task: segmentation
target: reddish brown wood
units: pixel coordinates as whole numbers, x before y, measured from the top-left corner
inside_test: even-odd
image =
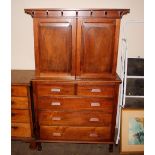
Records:
[[[18,96],[16,97],[21,96],[19,97],[25,96],[25,98],[28,94],[27,90],[27,86],[19,85],[12,85],[11,90],[11,95],[14,96]]]
[[[105,112],[112,112],[113,110],[113,99],[111,98],[107,98],[85,97],[43,97],[38,99],[38,109],[55,110],[88,110],[101,110]]]
[[[59,9],[53,9],[48,8],[44,9],[25,9],[25,13],[30,14],[33,18],[40,17],[38,18],[43,18],[60,17],[69,17],[96,17],[113,18],[122,18],[122,16],[130,12],[130,10],[128,9],[98,9],[94,8],[90,9]]]
[[[109,97],[114,97],[114,86],[112,85],[107,86],[109,85],[80,85],[79,83],[77,90],[77,94],[81,96],[94,96]]]
[[[41,126],[40,129],[40,138],[44,140],[63,140],[82,141],[96,141],[100,142],[105,140],[109,140],[111,138],[110,131],[110,127],[78,127],[62,126],[64,127],[56,126]]]
[[[116,73],[120,24],[120,20],[124,14],[129,13],[129,9],[44,9],[25,9],[25,12],[29,14],[33,17],[34,35],[35,59],[35,76],[31,73],[31,77],[26,84],[21,82],[20,77],[12,87],[12,121],[21,123],[26,118],[30,119],[28,124],[32,127],[35,134],[36,141],[41,146],[41,141],[55,141],[97,143],[103,143],[114,144],[114,135],[116,120],[118,92],[120,80]],[[34,103],[32,107],[34,116],[33,125],[31,125],[31,120],[32,116],[29,97]],[[25,77],[30,76],[30,74],[22,73]],[[14,132],[21,128],[13,127]],[[30,87],[32,87],[31,92],[31,96],[30,93]],[[25,98],[28,97],[28,103]],[[22,78],[26,81],[27,78]],[[36,148],[36,143],[33,144]],[[26,114],[23,112],[26,110]]]
[[[50,83],[47,85],[43,84],[41,85],[37,85],[37,91],[39,96],[46,96],[61,95],[73,95],[74,93],[74,85],[70,84],[62,85],[64,84],[50,84]]]
[[[29,108],[28,105],[28,98],[26,97],[11,97],[11,108],[14,109],[28,109]]]
[[[12,109],[11,112],[11,121],[17,123],[17,122],[22,123],[29,123],[30,122],[29,111],[30,110],[18,110]]]
[[[107,114],[107,112],[93,111],[73,111],[69,112],[65,111],[66,112],[60,111],[39,111],[39,124],[42,125],[66,125],[83,126],[110,126],[111,124],[112,118],[112,114]]]
[[[28,141],[26,140],[29,139],[30,143],[34,138],[32,115],[31,104],[30,87],[30,81],[34,76],[34,71],[30,70],[13,70],[11,73],[11,86],[12,90],[11,99],[11,112],[12,118],[11,116],[12,124],[11,122],[12,127],[12,131],[11,136],[12,136],[12,140],[16,140],[16,139],[24,141]]]
[[[17,137],[24,138],[31,137],[31,128],[29,123],[12,123],[11,126],[11,136],[13,137]]]
[[[116,71],[113,73],[113,62],[116,61],[117,57],[116,58],[114,52],[118,52],[114,49],[115,37],[116,22],[115,20],[99,18],[81,18],[83,19],[78,19],[77,36],[78,40],[77,41],[77,53],[78,57],[77,66],[77,76],[81,78],[96,78],[111,77],[114,73],[114,77],[116,75]]]
[[[35,48],[36,76],[51,76],[56,77],[58,76],[64,78],[62,77],[74,78],[75,72],[75,57],[76,31],[75,32],[76,20],[74,19],[59,19],[55,18],[49,19],[43,18],[45,19],[40,19],[36,18],[38,19],[34,19],[34,30]]]

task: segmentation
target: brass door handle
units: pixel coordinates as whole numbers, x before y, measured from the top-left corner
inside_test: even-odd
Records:
[[[53,88],[52,87],[51,92],[61,92],[61,89],[59,88]]]
[[[90,118],[89,121],[92,122],[99,122],[99,118],[97,118],[93,117],[95,118]]]
[[[54,132],[51,134],[55,137],[61,137],[63,135],[59,132]]]
[[[54,106],[60,106],[62,104],[59,102],[51,102],[51,105]]]
[[[91,92],[95,92],[96,93],[101,92],[101,89],[97,88],[93,88],[95,89],[91,89]]]
[[[99,107],[100,105],[100,103],[98,102],[91,102],[90,105],[91,103],[91,107]]]

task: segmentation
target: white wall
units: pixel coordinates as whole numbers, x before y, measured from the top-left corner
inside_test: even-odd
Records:
[[[12,53],[11,58],[12,56],[11,68],[14,69],[33,69],[35,68],[34,63],[34,58],[33,31],[32,18],[28,15],[24,13],[24,8],[130,8],[131,13],[126,16],[123,17],[121,28],[121,36],[119,37],[122,37],[122,31],[123,25],[127,22],[125,21],[134,20],[144,20],[144,8],[143,10],[144,5],[144,1],[142,0],[12,0]],[[127,26],[126,31],[128,37],[128,41],[129,55],[135,57],[139,56],[143,57],[144,53],[143,42],[143,24],[131,24]],[[120,66],[120,62],[118,62],[118,73]],[[121,46],[121,38],[120,40],[120,48]],[[119,53],[119,57],[120,57],[120,51]],[[119,58],[117,59],[120,60]]]

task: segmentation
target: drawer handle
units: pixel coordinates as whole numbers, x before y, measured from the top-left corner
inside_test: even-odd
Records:
[[[99,122],[99,118],[90,118],[89,121],[92,122]]]
[[[90,133],[89,136],[92,137],[98,137],[98,134],[94,133]]]
[[[51,105],[54,106],[60,106],[62,104],[59,102],[52,102]]]
[[[52,136],[53,134],[53,136],[58,137],[62,136],[62,134],[58,132],[53,132]]]
[[[16,126],[11,126],[11,128],[15,129],[19,128]]]
[[[99,107],[100,105],[100,103],[98,102],[91,102],[91,107]]]
[[[11,117],[15,116],[16,114],[15,113],[11,113]]]
[[[101,89],[91,89],[91,92],[96,92],[94,93],[101,92]]]
[[[13,101],[11,101],[11,105],[12,105],[16,102]]]
[[[52,120],[55,121],[60,121],[61,119],[61,117],[52,117]]]
[[[59,92],[62,91],[58,88],[53,88],[52,87],[51,92]]]

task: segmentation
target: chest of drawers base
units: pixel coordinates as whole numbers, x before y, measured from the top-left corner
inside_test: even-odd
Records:
[[[34,101],[35,121],[37,142],[58,142],[81,143],[103,143],[110,144],[110,150],[114,141],[115,129],[117,105],[118,91],[120,80],[96,81],[77,81],[79,80],[65,81],[41,80],[37,79],[32,81],[33,89]]]

